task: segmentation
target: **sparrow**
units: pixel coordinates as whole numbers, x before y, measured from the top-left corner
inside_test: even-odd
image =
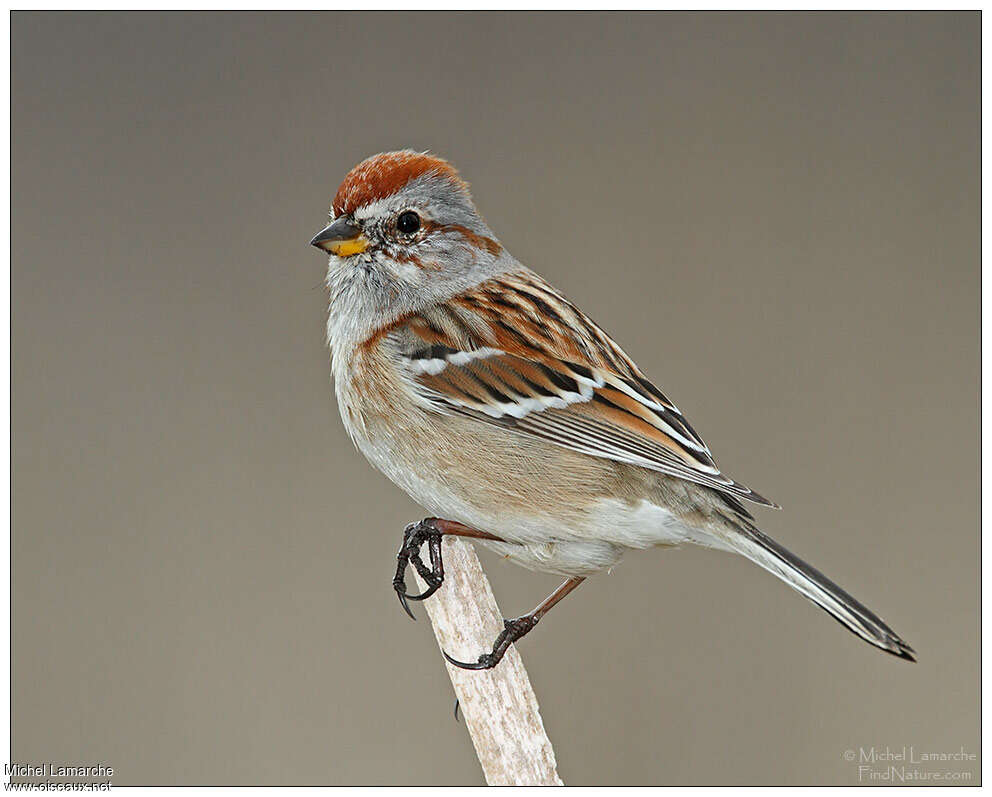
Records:
[[[914,651],[881,618],[819,572],[759,530],[747,505],[778,506],[720,471],[709,449],[680,410],[601,327],[535,272],[522,265],[505,248],[477,211],[466,183],[447,160],[406,149],[373,155],[350,170],[334,196],[329,223],[309,243],[329,254],[326,284],[329,294],[327,335],[337,402],[346,431],[365,458],[432,515],[405,530],[393,586],[408,613],[408,601],[428,598],[443,584],[442,536],[472,537],[525,568],[562,575],[568,579],[532,612],[504,623],[504,631],[475,662],[448,661],[469,669],[489,669],[556,604],[589,576],[612,567],[631,549],[691,544],[742,555],[785,582],[867,642],[900,658],[915,661]],[[429,586],[420,596],[407,594],[403,573],[412,564]],[[426,543],[429,566],[420,553]]]

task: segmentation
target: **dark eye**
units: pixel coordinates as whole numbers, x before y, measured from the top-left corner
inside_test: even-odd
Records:
[[[413,211],[405,211],[398,216],[396,223],[396,227],[399,232],[405,235],[410,235],[418,231],[421,226],[421,220],[418,214]]]

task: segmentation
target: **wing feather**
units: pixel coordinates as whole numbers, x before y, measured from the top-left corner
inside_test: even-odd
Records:
[[[400,358],[421,395],[440,412],[467,415],[586,454],[639,466],[714,488],[723,493],[770,506],[777,505],[720,473],[708,448],[676,406],[646,378],[609,336],[536,275],[526,271],[494,279],[431,311],[409,317],[394,335]]]

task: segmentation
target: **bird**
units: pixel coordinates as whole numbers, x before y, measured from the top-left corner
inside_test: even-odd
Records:
[[[335,391],[342,422],[353,443],[371,464],[431,514],[405,529],[392,585],[410,616],[408,600],[424,600],[443,586],[442,536],[476,539],[517,565],[565,577],[563,584],[528,614],[507,621],[490,649],[467,663],[442,653],[455,666],[480,670],[495,667],[511,645],[531,631],[548,611],[588,577],[614,567],[628,551],[690,544],[741,555],[778,577],[868,643],[905,660],[916,661],[915,651],[873,611],[760,530],[748,505],[779,508],[777,504],[721,472],[707,446],[678,407],[643,372],[611,337],[551,284],[514,258],[484,221],[463,178],[449,162],[429,152],[402,150],[371,155],[348,172],[331,202],[330,221],[309,243],[327,253],[327,336]],[[412,565],[429,585],[419,596],[407,592],[403,574]]]

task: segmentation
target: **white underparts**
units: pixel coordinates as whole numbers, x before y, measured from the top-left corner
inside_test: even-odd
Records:
[[[727,546],[715,537],[702,529],[689,526],[670,510],[647,500],[642,500],[634,504],[618,499],[603,499],[597,502],[594,514],[598,521],[598,533],[610,542],[632,548],[648,548],[656,545],[673,546],[685,543],[728,550]]]

